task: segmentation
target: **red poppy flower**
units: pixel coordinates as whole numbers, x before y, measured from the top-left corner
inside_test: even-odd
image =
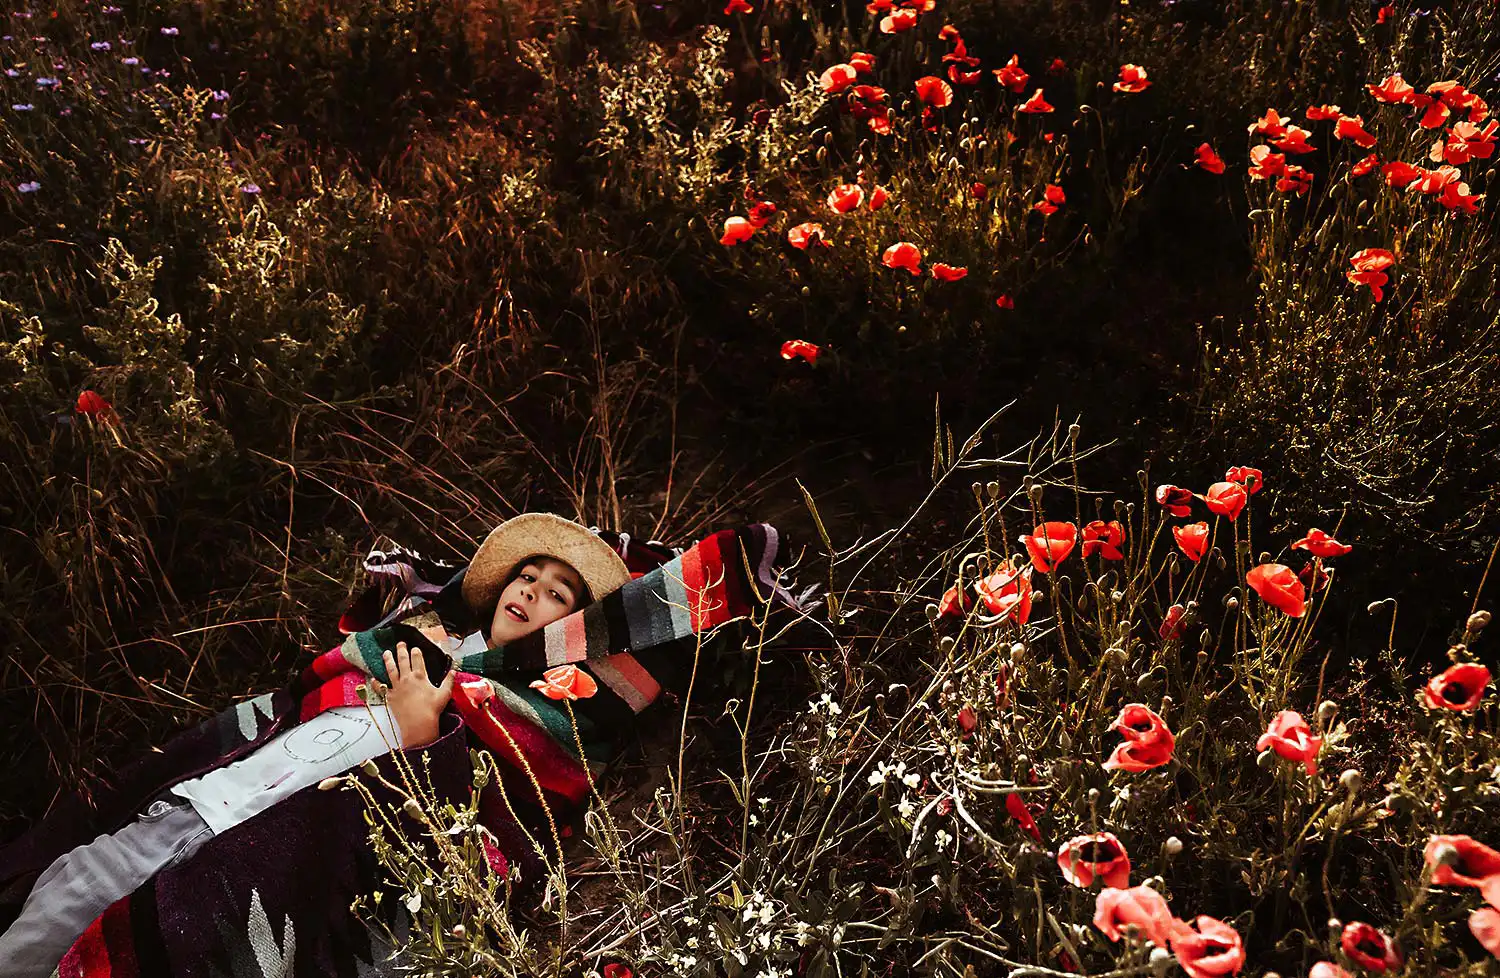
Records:
[[[932,76],[925,76],[914,82],[918,100],[924,104],[939,108],[946,107],[952,103],[953,95],[951,86],[940,77]]]
[[[602,970],[602,978],[633,978],[633,974],[630,968],[624,964],[620,963],[605,964]]]
[[[1294,192],[1300,195],[1305,194],[1310,190],[1313,178],[1312,172],[1300,166],[1289,165],[1278,178],[1275,186],[1278,193]]]
[[[1226,471],[1225,480],[1243,486],[1249,495],[1253,495],[1261,489],[1264,481],[1262,471],[1256,468],[1245,466],[1233,466]]]
[[[826,202],[831,209],[839,213],[847,213],[859,207],[864,199],[864,192],[857,184],[840,184],[826,197]]]
[[[1069,70],[1064,60],[1060,58],[1054,58],[1049,64],[1047,70],[1047,74],[1053,76],[1059,76],[1064,74]]]
[[[1466,835],[1433,835],[1424,850],[1424,861],[1431,869],[1431,881],[1433,885],[1484,888],[1488,882],[1492,887],[1500,883],[1500,853]],[[1439,850],[1446,846],[1457,852],[1457,860],[1447,863],[1438,861]]]
[[[1283,154],[1274,153],[1268,145],[1257,145],[1251,149],[1250,154],[1251,165],[1248,170],[1249,175],[1254,179],[1268,179],[1279,176],[1286,171],[1286,160]]]
[[[1162,947],[1168,945],[1173,919],[1164,897],[1146,884],[1128,888],[1105,888],[1098,895],[1093,923],[1111,942],[1118,942],[1131,927],[1139,937]]]
[[[892,245],[885,250],[882,257],[882,263],[887,267],[894,269],[905,269],[915,276],[921,275],[922,255],[920,249],[915,245],[909,242],[899,242]]]
[[[1305,591],[1300,580],[1290,567],[1273,562],[1252,567],[1246,576],[1246,581],[1264,602],[1292,617],[1301,617],[1305,612]]]
[[[1376,137],[1364,129],[1363,121],[1360,115],[1351,116],[1339,115],[1334,131],[1335,138],[1342,140],[1347,139],[1359,147],[1368,149],[1376,145]]]
[[[1008,813],[1020,826],[1031,837],[1038,843],[1042,843],[1042,837],[1036,822],[1031,812],[1019,794],[1012,792],[1006,795],[1005,806]]]
[[[980,64],[980,59],[969,55],[963,39],[959,37],[955,29],[952,38],[955,48],[950,52],[942,56],[941,62],[956,66],[971,68]]]
[[[745,0],[730,0],[724,9],[724,15],[730,15],[736,13],[753,13],[753,7]]]
[[[1015,309],[1014,301],[1006,294],[1001,294],[996,300],[997,307],[1004,309]]]
[[[1049,113],[1054,111],[1053,106],[1047,103],[1043,97],[1043,90],[1039,87],[1028,100],[1018,107],[1017,111],[1024,113]]]
[[[1134,64],[1124,64],[1119,71],[1119,80],[1112,85],[1114,91],[1133,93],[1143,92],[1152,83],[1147,80],[1147,70]]]
[[[1445,186],[1442,193],[1438,198],[1439,203],[1450,211],[1461,211],[1467,214],[1477,214],[1477,202],[1483,195],[1474,195],[1469,192],[1469,184],[1462,182],[1452,182]]]
[[[948,41],[957,41],[961,43],[962,39],[959,31],[953,24],[946,24],[938,31],[938,36],[939,40]]]
[[[929,266],[933,277],[942,281],[956,281],[965,277],[968,273],[967,268],[953,266],[938,262]]]
[[[1170,761],[1175,745],[1175,738],[1162,717],[1142,704],[1130,704],[1125,706],[1110,728],[1127,739],[1115,749],[1111,756],[1103,765],[1106,770],[1142,771],[1161,766]]]
[[[1215,174],[1222,174],[1226,171],[1224,162],[1208,143],[1204,141],[1195,151],[1195,164],[1205,171]]]
[[[1025,546],[1031,558],[1033,566],[1040,572],[1047,573],[1070,554],[1076,544],[1077,528],[1072,522],[1044,522],[1034,528],[1031,534],[1022,534],[1018,540]]]
[[[1273,750],[1281,758],[1302,762],[1309,777],[1316,774],[1318,756],[1323,740],[1314,736],[1303,718],[1296,711],[1280,711],[1258,740],[1256,746],[1257,751]]]
[[[1050,215],[1058,210],[1066,201],[1066,197],[1062,187],[1048,183],[1045,188],[1043,200],[1034,205],[1034,209],[1040,211],[1045,215]]]
[[[1402,189],[1408,186],[1416,180],[1426,171],[1422,168],[1402,161],[1391,161],[1382,165],[1381,170],[1387,181],[1388,185],[1397,189]]]
[[[811,365],[815,365],[821,350],[819,346],[803,340],[788,340],[781,346],[781,355],[783,359],[789,360],[799,357],[805,360]]]
[[[1104,559],[1113,561],[1124,560],[1124,555],[1120,548],[1125,540],[1125,530],[1118,520],[1107,522],[1096,520],[1087,524],[1083,529],[1082,555],[1086,557],[1097,554]]]
[[[1363,176],[1381,165],[1381,162],[1376,154],[1372,153],[1353,164],[1351,168],[1351,172],[1353,176],[1358,177]]]
[[[1309,972],[1308,978],[1354,978],[1347,971],[1338,965],[1327,961],[1322,961],[1315,964]]]
[[[1180,604],[1173,604],[1168,608],[1161,625],[1158,630],[1159,637],[1167,641],[1179,639],[1182,634],[1182,623],[1186,613],[1185,607]]]
[[[723,234],[719,242],[724,245],[733,246],[748,240],[754,235],[756,228],[748,219],[742,216],[733,216],[725,220],[723,227]]]
[[[855,52],[849,56],[848,64],[855,68],[858,73],[865,74],[872,73],[875,68],[876,60],[874,55],[866,52]]]
[[[887,34],[894,34],[904,32],[916,26],[919,15],[915,10],[907,9],[902,9],[893,11],[882,18],[880,22],[880,31]]]
[[[777,211],[777,207],[774,203],[767,201],[757,201],[750,209],[748,217],[749,222],[757,229],[763,227],[771,221]]]
[[[1203,521],[1196,523],[1172,528],[1172,532],[1179,548],[1189,559],[1196,563],[1202,559],[1206,551],[1210,534],[1209,524]]]
[[[1006,65],[999,69],[992,69],[997,81],[1011,91],[1019,93],[1023,91],[1029,78],[1029,74],[1019,66],[1018,55],[1012,55]]]
[[[1321,106],[1309,106],[1305,113],[1307,119],[1311,121],[1324,121],[1338,118],[1341,113],[1340,105],[1326,104]]]
[[[956,721],[964,739],[968,739],[973,734],[977,727],[977,716],[969,705],[964,705],[956,715]]]
[[[1192,925],[1182,920],[1174,920],[1169,935],[1171,948],[1180,965],[1190,978],[1212,978],[1239,973],[1245,962],[1245,952],[1240,935],[1230,926],[1215,918],[1200,914]]]
[[[549,699],[564,700],[588,699],[597,693],[597,684],[591,676],[571,664],[563,664],[544,671],[543,678],[530,683],[531,688],[539,689]]]
[[[1377,85],[1370,84],[1366,86],[1369,93],[1379,101],[1387,103],[1408,103],[1415,92],[1413,87],[1404,82],[1400,73],[1393,73]]]
[[[977,85],[981,78],[981,72],[977,70],[965,70],[956,64],[950,64],[947,71],[949,80],[955,84],[970,85]]]
[[[857,81],[857,69],[851,64],[836,64],[825,70],[819,78],[821,89],[828,94],[838,94],[852,86]]]
[[[866,5],[867,12],[874,14],[889,12],[894,6],[894,0],[874,0]]]
[[[1334,575],[1334,569],[1324,567],[1320,561],[1316,561],[1305,566],[1298,574],[1308,594],[1315,593],[1330,583]]]
[[[1279,138],[1286,132],[1286,124],[1275,108],[1268,108],[1265,114],[1247,129],[1252,134],[1266,135],[1269,139]]]
[[[1083,835],[1072,838],[1058,850],[1057,863],[1067,881],[1081,888],[1089,888],[1096,878],[1103,880],[1107,887],[1123,889],[1128,887],[1131,864],[1125,848],[1113,833],[1103,832],[1091,835]]]
[[[1188,490],[1167,483],[1157,487],[1155,491],[1155,499],[1157,503],[1165,508],[1170,515],[1178,517],[1187,517],[1191,511],[1190,505],[1194,495]]]
[[[1500,958],[1500,912],[1491,907],[1481,907],[1472,912],[1468,919],[1468,926],[1471,933],[1492,956]]]
[[[1448,165],[1442,165],[1434,169],[1429,170],[1419,168],[1419,174],[1414,189],[1423,194],[1434,195],[1441,193],[1445,187],[1460,180],[1462,175],[1456,168]]]
[[[814,243],[821,244],[826,247],[831,247],[831,243],[826,240],[823,225],[813,222],[805,222],[789,229],[787,233],[788,243],[797,248],[805,251]]]
[[[1450,667],[1431,679],[1423,691],[1425,702],[1431,708],[1441,707],[1456,711],[1469,712],[1478,707],[1492,678],[1489,668],[1477,663],[1460,663]]]
[[[888,193],[883,187],[875,186],[869,195],[867,205],[870,210],[879,210],[886,202],[888,198]]]
[[[1308,137],[1312,135],[1310,131],[1289,123],[1281,136],[1271,138],[1271,142],[1278,148],[1286,152],[1301,154],[1315,151],[1317,147],[1307,142]]]
[[[1433,129],[1441,127],[1448,119],[1451,113],[1451,108],[1443,101],[1427,94],[1417,93],[1410,96],[1408,100],[1411,104],[1422,111],[1417,123],[1423,128]]]
[[[1356,253],[1349,259],[1355,268],[1345,273],[1350,282],[1369,286],[1376,303],[1383,300],[1383,288],[1389,279],[1383,270],[1395,263],[1394,255],[1386,249],[1374,248],[1367,248]]]
[[[108,416],[112,411],[112,404],[105,398],[92,389],[86,389],[79,394],[75,403],[75,409],[76,413],[89,416]]]
[[[1007,615],[1019,624],[1026,624],[1032,603],[1033,588],[1031,581],[1033,568],[1028,565],[1017,569],[1006,559],[1000,562],[994,572],[975,582],[974,588],[992,615]]]
[[[955,585],[947,590],[944,594],[939,605],[939,617],[963,617],[972,604],[966,593]]]
[[[988,194],[988,186],[982,182],[973,182],[970,187],[970,195],[973,199],[982,200],[986,198]]]
[[[1291,544],[1292,549],[1304,549],[1318,557],[1327,558],[1344,555],[1352,551],[1352,546],[1343,544],[1322,530],[1315,528],[1310,528],[1305,536]]]
[[[1354,962],[1367,970],[1381,972],[1402,966],[1401,956],[1391,940],[1382,932],[1367,923],[1354,922],[1345,925],[1341,937],[1341,948]]]
[[[1228,518],[1232,521],[1236,519],[1248,501],[1248,491],[1237,482],[1231,480],[1212,484],[1204,497],[1204,501],[1212,513]]]

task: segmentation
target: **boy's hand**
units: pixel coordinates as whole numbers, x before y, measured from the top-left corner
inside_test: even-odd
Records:
[[[436,739],[438,730],[438,716],[451,697],[455,671],[450,669],[437,687],[429,681],[424,657],[419,649],[411,648],[403,641],[398,643],[394,654],[388,650],[383,653],[384,666],[391,681],[386,702],[401,732],[402,746],[407,748],[422,746]]]

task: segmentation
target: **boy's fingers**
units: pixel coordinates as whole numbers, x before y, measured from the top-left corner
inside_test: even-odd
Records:
[[[411,669],[415,677],[425,680],[427,678],[425,658],[419,649],[410,649],[411,661]]]
[[[382,656],[388,678],[394,680],[398,674],[395,657],[390,650],[385,650]]]
[[[445,700],[451,695],[455,677],[455,670],[450,669],[442,679],[437,687],[442,694]]]

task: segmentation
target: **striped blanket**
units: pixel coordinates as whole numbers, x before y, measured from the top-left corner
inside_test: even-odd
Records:
[[[451,580],[431,602],[398,621],[349,634],[340,645],[316,658],[299,679],[302,722],[332,707],[360,703],[371,677],[388,683],[381,654],[401,641],[422,650],[434,681],[451,667],[458,669],[454,706],[497,755],[521,765],[523,756],[545,789],[575,803],[589,790],[584,764],[596,774],[615,752],[615,735],[633,715],[647,708],[689,663],[680,642],[747,615],[755,606],[773,601],[801,607],[777,581],[773,566],[780,542],[775,528],[764,523],[718,532],[579,611],[517,641],[498,648],[488,648],[485,628],[451,597],[461,593],[462,574]],[[529,685],[547,668],[571,663],[594,678],[599,692],[569,705],[549,698]]]

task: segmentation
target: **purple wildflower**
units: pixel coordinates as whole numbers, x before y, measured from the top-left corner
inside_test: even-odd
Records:
[[[29,103],[17,103],[11,105],[11,110],[18,112],[28,112],[34,110],[34,105]]]
[[[217,112],[213,112],[209,114],[209,118],[213,121],[218,121],[224,119],[224,114]]]
[[[175,27],[163,27],[159,29],[161,34],[167,36],[175,36],[179,34],[179,29]]]
[[[15,78],[20,76],[21,72],[13,68],[7,68],[5,71],[6,77]]]
[[[16,188],[19,193],[33,193],[39,191],[41,187],[40,183],[36,181],[19,183]]]
[[[102,13],[108,15],[112,15],[121,13],[121,7],[110,5],[102,8]]]
[[[230,97],[230,93],[225,90],[215,90],[212,96],[215,101],[220,102],[227,101]]]
[[[98,41],[90,43],[91,50],[100,51],[106,51],[110,50],[112,46],[109,41]]]
[[[243,185],[239,188],[241,193],[249,195],[259,195],[263,190],[256,184],[251,182]]]
[[[135,66],[139,64],[139,58],[135,57],[127,57],[122,59],[122,64],[128,66]]]
[[[49,77],[41,77],[36,79],[36,87],[41,88],[57,88],[60,84],[58,79]]]

